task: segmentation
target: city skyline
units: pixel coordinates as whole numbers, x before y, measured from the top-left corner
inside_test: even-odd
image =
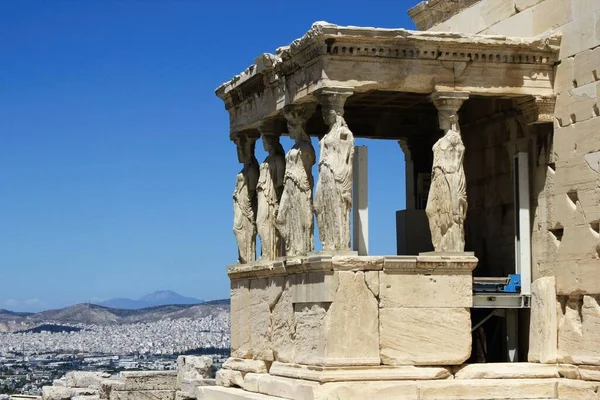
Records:
[[[266,0],[250,3],[237,1],[209,4],[188,1],[150,2],[7,2],[0,5],[0,35],[9,39],[2,45],[5,58],[0,83],[1,134],[0,159],[3,206],[0,210],[0,270],[2,277],[0,308],[16,311],[36,311],[119,297],[136,298],[156,290],[172,290],[183,295],[208,300],[226,298],[230,294],[226,266],[236,262],[237,252],[232,229],[232,194],[239,166],[234,145],[229,141],[228,114],[214,92],[217,86],[246,68],[249,60],[301,37],[315,21],[326,20],[335,24],[414,29],[405,11],[419,1],[376,1],[367,9],[351,1],[307,2],[290,15],[287,2]],[[404,156],[397,142],[357,140],[356,145],[369,145],[370,250],[372,254],[396,254],[395,211],[404,208]],[[257,144],[257,159],[265,159],[262,143]],[[281,140],[286,152],[291,146],[288,137]]]

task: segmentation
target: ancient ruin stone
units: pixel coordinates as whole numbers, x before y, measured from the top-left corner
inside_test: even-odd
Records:
[[[538,278],[532,285],[530,329],[529,338],[530,336],[528,358],[529,362],[555,363],[557,359],[557,337],[558,333],[557,310],[555,277]]]

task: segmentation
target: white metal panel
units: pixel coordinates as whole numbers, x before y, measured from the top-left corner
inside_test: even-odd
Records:
[[[368,150],[366,146],[355,146],[354,160],[353,165],[353,250],[358,252],[358,255],[364,256],[368,255],[368,191]]]
[[[516,273],[521,274],[521,293],[527,295],[531,294],[531,238],[530,217],[529,174],[528,153],[524,152],[520,152],[515,155],[514,162],[514,183],[515,205],[515,253]]]
[[[498,309],[515,308],[530,308],[530,298],[528,295],[512,294],[491,294],[473,294],[473,308],[494,308]]]

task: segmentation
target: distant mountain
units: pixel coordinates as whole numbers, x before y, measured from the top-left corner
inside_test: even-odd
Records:
[[[45,324],[53,324],[57,325],[66,324],[111,325],[116,324],[153,322],[166,319],[199,318],[229,312],[228,300],[217,300],[207,304],[199,304],[193,305],[187,304],[169,305],[139,309],[119,309],[91,304],[79,304],[62,309],[45,311],[38,313],[15,313],[0,309],[0,333],[27,330]]]
[[[25,317],[29,315],[31,315],[34,313],[28,312],[15,312],[3,309],[0,309],[0,315],[15,316]],[[219,301],[221,300],[216,300]]]
[[[159,291],[143,296],[137,300],[134,300],[126,298],[116,298],[97,303],[97,305],[113,308],[134,310],[165,305],[191,305],[204,303],[204,300],[183,296],[171,291]]]

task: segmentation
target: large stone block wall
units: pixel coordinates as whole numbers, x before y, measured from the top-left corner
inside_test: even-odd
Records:
[[[555,276],[558,301],[558,361],[600,365],[600,352],[590,343],[598,343],[600,336],[600,277],[600,181],[599,177],[600,143],[600,113],[598,93],[600,74],[600,0],[483,0],[429,29],[433,31],[450,31],[528,37],[558,33],[562,34],[560,61],[555,70],[554,89],[557,96],[553,134],[540,136],[534,157],[539,157],[532,186],[537,196],[531,200],[536,209],[533,216],[532,239],[534,267],[534,279]]]
[[[454,257],[453,260],[436,255],[413,257],[311,257],[279,264],[249,266],[230,273],[231,281],[231,341],[232,361],[224,369],[236,369],[253,361],[261,361],[266,366],[275,361],[316,366],[439,365],[457,365],[469,358],[471,350],[470,315],[469,309],[472,304],[472,281],[471,272],[478,261],[472,256]],[[235,381],[235,373],[221,372],[221,380]],[[231,366],[236,359],[237,368]]]

